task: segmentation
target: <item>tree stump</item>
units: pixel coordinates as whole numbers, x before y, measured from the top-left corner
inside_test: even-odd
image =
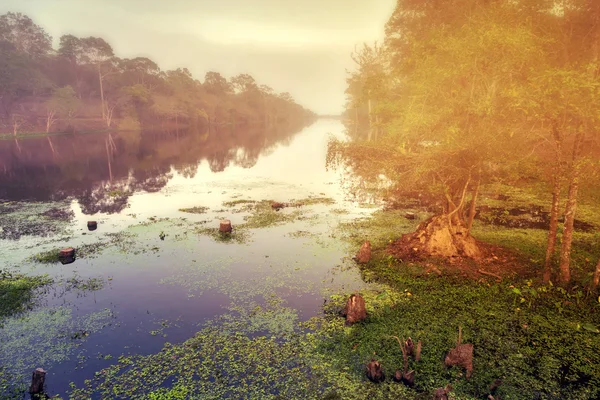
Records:
[[[97,229],[97,221],[88,221],[87,224],[88,230],[93,231]]]
[[[33,371],[32,378],[32,382],[30,388],[30,394],[34,395],[38,395],[44,393],[44,387],[46,371],[42,368],[38,368]]]
[[[365,264],[369,262],[371,257],[371,246],[370,241],[366,240],[359,250],[355,257],[355,259],[358,263]]]
[[[365,302],[363,297],[359,295],[352,294],[347,301],[346,305],[344,309],[343,314],[346,318],[345,325],[351,325],[357,322],[361,321],[365,319],[367,315],[366,314]]]
[[[75,261],[75,249],[73,248],[67,248],[60,250],[59,255],[58,257],[60,262],[64,265],[69,264]]]
[[[382,367],[380,363],[374,359],[370,359],[372,360],[367,364],[366,369],[366,374],[368,379],[375,383],[381,382],[385,380],[385,376]]]
[[[66,248],[59,251],[59,257],[73,257],[75,254],[75,249],[73,248]]]
[[[412,212],[406,212],[404,216],[407,219],[412,220],[416,219],[416,214]]]
[[[447,400],[449,399],[448,395],[452,390],[452,386],[448,385],[444,388],[440,388],[436,389],[433,396],[433,400]]]
[[[273,202],[271,205],[271,206],[274,210],[278,211],[286,206],[286,204],[284,203],[277,202]]]
[[[219,232],[222,233],[230,233],[232,232],[232,228],[231,221],[229,220],[221,220],[220,223]]]
[[[449,367],[454,366],[459,366],[465,368],[466,372],[466,378],[468,379],[471,377],[473,368],[473,344],[459,344],[458,346],[451,350],[448,354],[445,359],[445,365]]]

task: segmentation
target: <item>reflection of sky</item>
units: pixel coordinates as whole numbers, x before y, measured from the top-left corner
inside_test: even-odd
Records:
[[[186,178],[173,169],[173,177],[162,190],[156,193],[137,193],[129,198],[129,207],[120,214],[95,216],[106,223],[119,227],[132,222],[125,214],[136,214],[137,219],[153,216],[161,217],[172,216],[173,210],[198,206],[221,209],[224,201],[236,200],[232,197],[243,199],[287,201],[307,197],[308,194],[331,197],[337,200],[343,200],[343,194],[339,185],[339,173],[335,171],[324,171],[329,134],[342,136],[343,126],[339,121],[323,119],[308,127],[293,138],[292,143],[281,145],[265,156],[261,156],[252,168],[230,165],[222,172],[215,173],[211,172],[207,161],[202,161],[195,176],[191,178]],[[91,217],[82,214],[79,206],[75,204],[74,209],[81,228],[85,228],[86,221]]]
[[[62,363],[51,363],[48,367],[53,393],[64,393],[72,381],[80,385],[97,371],[116,361],[103,359],[103,355],[110,354],[116,357],[123,353],[146,354],[159,351],[164,342],[180,343],[194,334],[205,321],[227,311],[224,307],[230,303],[251,308],[274,293],[285,299],[285,305],[298,310],[299,317],[304,320],[321,313],[324,299],[334,291],[352,292],[365,286],[356,268],[340,272],[336,267],[343,264],[354,265],[344,257],[349,254],[344,242],[332,236],[339,222],[353,216],[330,213],[331,209],[343,207],[364,215],[371,211],[355,208],[344,202],[338,172],[324,170],[328,133],[341,137],[344,128],[338,120],[320,120],[295,136],[289,144],[280,145],[267,155],[261,156],[251,169],[229,166],[222,172],[212,173],[207,162],[203,161],[195,177],[187,179],[172,169],[174,177],[157,193],[135,193],[130,199],[130,207],[119,214],[90,216],[82,214],[76,200],[71,207],[77,211],[73,234],[64,237],[44,238],[30,238],[38,245],[33,249],[22,251],[25,241],[10,242],[9,253],[20,262],[27,251],[32,252],[109,240],[104,234],[122,230],[136,236],[130,240],[121,238],[118,245],[110,247],[95,257],[81,258],[69,265],[20,263],[20,271],[49,275],[54,278],[101,278],[105,285],[103,289],[92,293],[73,290],[64,293],[64,283],[55,285],[42,303],[48,307],[71,306],[74,317],[82,317],[106,308],[115,314],[110,325],[86,338],[79,349],[87,357],[84,368],[74,369],[76,361],[73,357]],[[180,223],[174,216],[187,218],[191,221],[208,219],[214,228],[223,201],[238,199],[274,199],[282,201],[304,198],[311,195],[334,197],[338,203],[331,206],[318,205],[302,208],[305,216],[319,216],[316,220],[308,219],[269,228],[251,230],[251,242],[243,244],[223,244],[194,232],[194,225]],[[195,215],[178,212],[179,207],[209,206],[208,214]],[[136,225],[153,215],[172,218],[146,226]],[[93,218],[100,222],[97,231],[88,232],[85,222]],[[243,221],[244,214],[231,214],[234,225]],[[291,234],[299,231],[311,233],[298,238]],[[167,233],[166,240],[159,239],[159,232]],[[34,368],[37,360],[33,359],[27,370]],[[137,214],[136,219],[126,214]]]
[[[125,58],[145,56],[155,60],[164,70],[187,66],[196,77],[202,79],[207,71],[215,70],[228,77],[241,73],[250,73],[261,83],[271,86],[278,92],[288,91],[302,104],[320,113],[336,113],[341,111],[344,101],[345,69],[354,67],[349,56],[355,45],[382,39],[385,23],[391,14],[395,0],[366,1],[362,0],[175,0],[171,1],[157,0],[1,0],[0,14],[9,11],[19,11],[28,15],[51,34],[57,44],[60,36],[68,33],[80,36],[99,36],[109,40],[118,56]]]

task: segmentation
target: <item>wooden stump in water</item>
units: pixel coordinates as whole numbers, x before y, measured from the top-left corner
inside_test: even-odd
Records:
[[[88,221],[87,224],[88,230],[92,231],[97,229],[97,222],[95,221]]]
[[[60,250],[58,259],[63,265],[73,263],[75,260],[75,249],[71,248],[67,248]]]
[[[44,393],[44,387],[46,371],[41,368],[37,368],[37,369],[33,371],[32,378],[32,382],[30,388],[30,394],[35,395],[39,395]]]
[[[370,241],[366,240],[359,250],[355,257],[355,260],[359,263],[365,264],[369,262],[371,257],[371,246]]]
[[[285,205],[287,204],[283,203],[277,202],[273,202],[271,205],[272,208],[277,211],[287,206]]]
[[[232,228],[231,221],[229,220],[221,220],[220,223],[219,232],[222,233],[230,233],[232,232]]]
[[[75,254],[75,249],[73,248],[66,248],[59,251],[59,257],[73,257]]]
[[[346,305],[344,309],[343,314],[346,318],[346,325],[351,325],[356,322],[363,321],[366,317],[366,311],[365,302],[363,297],[359,295],[352,294],[347,301]]]
[[[368,379],[375,383],[381,382],[385,380],[385,376],[382,367],[380,363],[374,359],[370,359],[372,360],[367,364],[366,369],[366,374]]]

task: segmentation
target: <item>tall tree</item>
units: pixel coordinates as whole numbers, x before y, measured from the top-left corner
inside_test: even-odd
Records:
[[[79,65],[89,65],[94,67],[97,71],[101,101],[102,120],[107,121],[107,111],[104,96],[104,78],[113,71],[109,68],[114,67],[114,55],[112,47],[102,38],[94,37],[77,38],[71,35],[61,36],[59,54],[76,61]]]
[[[38,59],[49,54],[52,49],[52,37],[46,33],[44,29],[37,25],[28,17],[20,13],[14,13],[10,12],[0,16],[0,41],[5,41],[12,44],[17,51],[28,55],[34,59]]]

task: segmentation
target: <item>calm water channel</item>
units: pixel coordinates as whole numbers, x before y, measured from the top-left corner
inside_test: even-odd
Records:
[[[328,135],[343,137],[343,126],[338,120],[322,119],[303,129],[245,130],[226,129],[205,133],[161,132],[97,134],[0,141],[0,269],[35,275],[48,274],[56,283],[43,289],[33,309],[5,320],[0,326],[0,364],[15,383],[27,382],[34,367],[47,369],[48,393],[68,396],[70,382],[79,385],[123,354],[148,354],[160,351],[165,342],[178,343],[188,339],[208,321],[223,313],[244,313],[273,298],[281,299],[291,314],[290,322],[305,320],[322,312],[322,304],[329,294],[342,290],[349,292],[365,286],[348,256],[352,251],[336,231],[339,223],[371,214],[373,208],[359,205],[345,192],[340,174],[325,168]],[[303,199],[307,205],[283,209],[280,223],[246,229],[236,240],[221,242],[208,233],[222,217],[230,219],[234,226],[246,223],[252,212],[242,200],[294,202]],[[32,256],[68,246],[76,248],[81,254],[73,264],[43,263]],[[98,221],[98,229],[90,232],[87,227],[88,220]],[[202,206],[196,214],[180,210]]]

